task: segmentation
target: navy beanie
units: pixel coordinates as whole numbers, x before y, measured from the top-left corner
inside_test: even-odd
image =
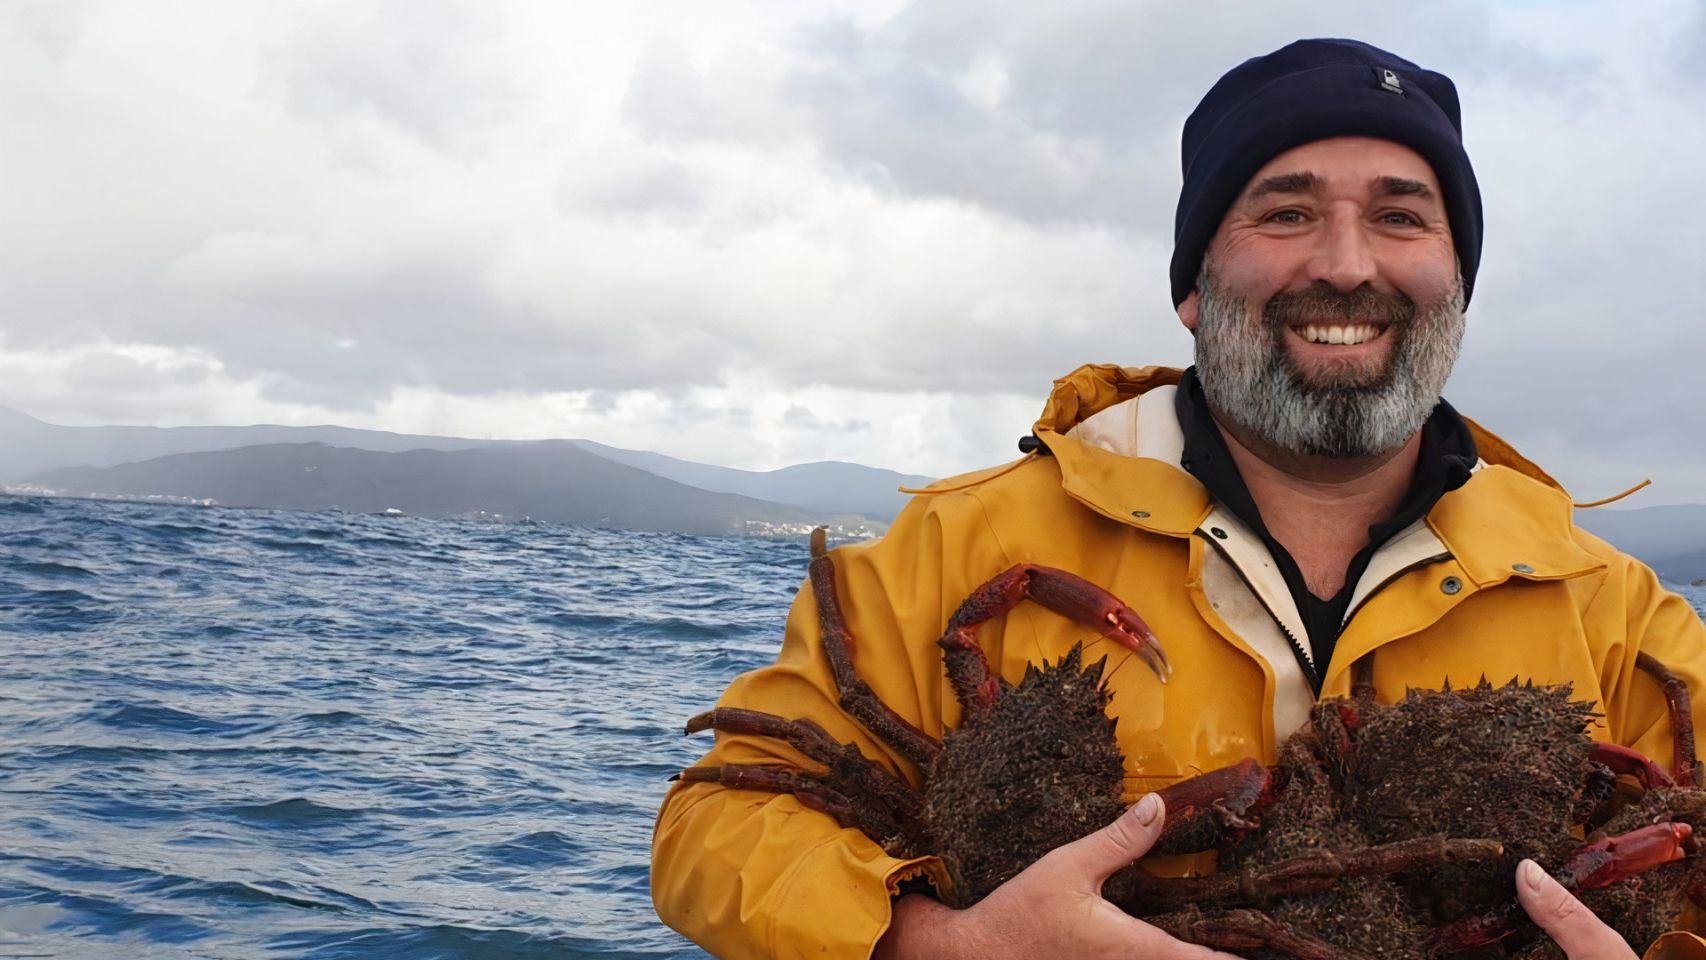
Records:
[[[1185,123],[1182,142],[1183,182],[1175,220],[1175,246],[1170,273],[1174,305],[1181,303],[1196,286],[1204,253],[1227,211],[1257,171],[1277,155],[1307,143],[1340,136],[1363,136],[1393,141],[1408,146],[1429,162],[1440,184],[1463,277],[1465,303],[1472,290],[1482,244],[1482,206],[1475,175],[1462,144],[1460,106],[1451,79],[1360,41],[1309,38],[1247,61],[1225,74],[1208,92]]]

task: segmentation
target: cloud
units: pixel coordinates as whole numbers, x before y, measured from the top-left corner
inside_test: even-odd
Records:
[[[15,3],[0,11],[0,92],[10,111],[0,162],[0,402],[74,422],[333,421],[400,430],[503,436],[575,435],[750,467],[834,457],[944,474],[1011,457],[1053,378],[1086,361],[1186,363],[1191,350],[1165,292],[1181,124],[1197,98],[1230,65],[1305,34],[1356,34],[1452,74],[1462,93],[1466,131],[1487,204],[1487,241],[1463,362],[1447,394],[1589,494],[1649,471],[1662,479],[1651,499],[1706,499],[1700,436],[1706,328],[1693,314],[1706,297],[1706,209],[1695,168],[1706,147],[1706,6],[1694,0],[1633,8],[1612,19],[1591,3],[1399,5],[1082,0],[1054,5],[892,0],[846,12],[844,3],[581,5],[231,2],[218,4]]]
[[[310,16],[299,21],[279,20],[284,42],[268,45],[262,59],[263,86],[272,86],[291,111],[312,122],[366,114],[442,148],[467,147],[525,101],[521,88],[527,73],[504,60],[502,12],[492,5],[468,2],[437,2],[427,5],[398,0],[352,4],[344,14]]]
[[[1183,119],[1222,71],[1250,56],[1276,48],[1302,35],[1350,35],[1385,44],[1457,76],[1579,94],[1592,91],[1598,64],[1586,56],[1552,55],[1516,40],[1492,37],[1491,12],[1483,3],[1452,3],[1421,8],[1348,2],[1268,3],[1259,17],[1235,0],[1191,4],[1084,2],[1043,7],[1016,5],[992,17],[986,4],[957,0],[913,3],[892,19],[866,27],[839,16],[802,29],[799,47],[808,60],[784,93],[810,109],[816,144],[852,172],[875,168],[880,181],[903,193],[959,198],[1038,223],[1091,221],[1160,236],[1169,235],[1178,182],[1178,139]]]

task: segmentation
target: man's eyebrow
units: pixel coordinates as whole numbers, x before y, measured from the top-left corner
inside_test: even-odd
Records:
[[[1375,196],[1412,196],[1425,200],[1434,200],[1434,192],[1423,182],[1411,179],[1387,176],[1379,178],[1375,184]]]
[[[1303,171],[1272,176],[1263,179],[1252,188],[1247,199],[1254,200],[1270,194],[1286,194],[1307,193],[1320,186],[1320,180],[1313,172]]]

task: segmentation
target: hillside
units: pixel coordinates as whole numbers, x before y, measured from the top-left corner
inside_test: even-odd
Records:
[[[898,492],[898,486],[923,487],[933,479],[848,462],[828,461],[800,464],[769,471],[750,471],[686,461],[651,452],[621,449],[586,440],[576,440],[577,445],[603,457],[702,489],[730,493],[821,510],[859,513],[887,520],[899,512],[911,495]]]
[[[318,442],[334,446],[380,451],[400,451],[417,449],[464,450],[487,442],[468,439],[401,434],[328,425],[300,427],[278,425],[153,427],[131,426],[66,426],[48,423],[9,408],[0,408],[0,483],[15,483],[56,468],[78,466],[107,467],[175,454],[232,449],[265,444]]]
[[[237,449],[248,446],[313,443],[370,451],[451,450],[566,442],[610,461],[706,491],[739,495],[834,514],[861,514],[887,522],[908,498],[895,488],[928,484],[929,478],[850,463],[834,462],[809,463],[770,471],[751,471],[691,462],[646,451],[619,448],[588,440],[540,441],[491,441],[324,426],[144,427],[122,426],[73,427],[51,424],[7,408],[0,408],[0,484],[17,483],[65,467],[109,467],[177,454]]]
[[[709,534],[764,532],[779,526],[797,527],[833,519],[831,514],[729,494],[701,490],[605,459],[564,441],[445,451],[374,452],[313,443],[260,445],[233,450],[174,455],[106,468],[64,468],[33,476],[32,484],[76,495],[210,499],[224,505],[286,509],[378,512],[393,509],[424,517],[457,517],[483,513],[613,528]]]
[[[1575,513],[1578,524],[1645,562],[1666,579],[1674,582],[1687,583],[1706,577],[1706,505],[1686,504],[1658,506],[1632,510],[1580,510]]]

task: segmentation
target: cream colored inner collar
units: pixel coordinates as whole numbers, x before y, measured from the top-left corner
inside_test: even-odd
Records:
[[[1164,385],[1100,411],[1071,428],[1065,435],[1083,443],[1120,455],[1153,459],[1179,467],[1184,449],[1184,438],[1175,405],[1177,386]]]

